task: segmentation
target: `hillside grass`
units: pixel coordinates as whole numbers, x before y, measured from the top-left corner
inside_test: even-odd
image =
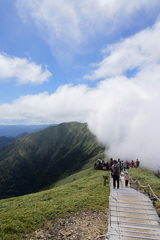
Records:
[[[9,199],[0,200],[0,223],[1,221],[0,230],[0,239],[6,240],[27,239],[26,233],[27,234],[33,233],[36,230],[41,228],[46,229],[48,222],[54,222],[56,219],[69,214],[73,214],[81,210],[89,210],[102,211],[106,208],[108,208],[109,202],[109,177],[105,187],[103,183],[102,171],[93,171],[79,179],[67,184],[48,190],[37,193]]]
[[[150,185],[154,192],[157,196],[159,199],[160,197],[160,178],[159,178],[154,174],[155,173],[151,171],[143,168],[134,169],[130,168],[132,169],[129,169],[129,173],[133,180],[134,180],[138,179],[143,186],[146,186],[148,184]],[[160,217],[160,202],[158,201],[157,200],[155,206],[158,214]],[[148,191],[148,188],[145,190]],[[150,194],[152,194],[151,191]]]
[[[102,151],[98,153],[99,154],[90,159],[86,163],[83,167],[82,170],[74,174],[72,174],[67,177],[60,180],[48,187],[48,189],[53,187],[57,187],[65,184],[70,183],[81,178],[90,173],[93,172],[93,166],[95,162],[96,162],[98,158],[104,159],[105,157],[104,152]]]

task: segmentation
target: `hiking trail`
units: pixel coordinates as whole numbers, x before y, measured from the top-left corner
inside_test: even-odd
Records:
[[[146,196],[138,191],[129,187],[130,188],[125,188],[124,179],[121,175],[120,188],[118,189],[113,189],[112,177],[110,183],[109,211],[109,218],[108,231],[106,239],[113,240],[120,240],[118,239],[127,240],[142,240],[146,239],[151,240],[160,240],[160,220],[154,207],[151,200]]]

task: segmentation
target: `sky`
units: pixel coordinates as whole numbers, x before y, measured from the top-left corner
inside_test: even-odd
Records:
[[[131,159],[139,159],[145,167],[152,160],[150,168],[157,169],[160,165],[160,149],[159,145],[160,133],[160,113],[159,109],[160,97],[160,9],[159,0],[117,0],[58,0],[0,0],[0,125],[31,124],[50,124],[73,121],[87,122],[90,130],[96,135],[99,141],[106,145],[108,154],[114,158]]]

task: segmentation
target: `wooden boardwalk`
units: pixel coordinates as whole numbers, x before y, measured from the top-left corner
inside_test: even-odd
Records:
[[[109,224],[108,231],[106,239],[113,240],[117,240],[121,239],[126,240],[142,240],[146,239],[151,240],[160,240],[160,220],[155,210],[151,201],[148,197],[141,193],[131,188],[124,188],[124,182],[123,177],[121,177],[122,180],[119,189],[113,189],[112,185],[112,178],[111,181],[111,190],[109,200]]]

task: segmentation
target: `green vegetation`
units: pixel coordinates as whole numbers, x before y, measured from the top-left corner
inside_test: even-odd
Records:
[[[4,198],[13,197],[36,192],[46,188],[51,185],[53,186],[58,181],[64,179],[72,174],[91,167],[97,158],[104,155],[104,147],[98,143],[96,137],[90,132],[86,123],[70,122],[72,123],[63,123],[56,126],[52,126],[40,131],[30,134],[19,139],[13,143],[7,145],[0,149],[0,198]]]
[[[54,222],[57,218],[71,214],[75,214],[80,210],[92,210],[101,211],[108,206],[109,192],[109,183],[103,187],[103,181],[102,172],[93,170],[94,163],[99,158],[104,158],[104,147],[98,143],[96,138],[89,130],[86,123],[81,123],[73,122],[71,123],[65,123],[50,127],[38,132],[30,134],[19,139],[13,143],[6,145],[0,149],[0,198],[9,198],[4,200],[0,200],[0,239],[22,239],[27,238],[27,234],[34,234],[35,230],[47,228],[49,222]],[[28,195],[23,194],[33,193]],[[20,197],[17,196],[24,195]]]
[[[30,134],[19,139],[13,143],[11,143],[0,149],[0,198],[9,198],[4,200],[0,200],[0,239],[6,240],[27,239],[27,234],[34,234],[35,230],[41,229],[45,229],[58,218],[72,214],[76,214],[77,211],[84,210],[89,210],[102,211],[109,206],[109,177],[105,187],[103,184],[103,171],[94,171],[93,167],[98,158],[104,159],[104,147],[98,143],[96,138],[88,129],[87,124],[83,123],[71,122],[73,123],[65,123],[50,127],[38,132]],[[156,177],[153,172],[145,169],[140,168],[138,169],[130,169],[129,172],[133,180],[138,179],[143,186],[149,183],[156,195],[160,198],[160,178]],[[160,216],[160,204],[157,200],[156,209]],[[109,175],[110,172],[104,172]],[[12,196],[18,196],[10,198]]]
[[[54,187],[60,186],[74,181],[81,178],[86,175],[92,172],[93,170],[94,163],[96,162],[98,158],[104,159],[105,158],[104,153],[103,151],[102,151],[97,154],[97,155],[90,159],[86,163],[82,168],[82,170],[74,174],[70,175],[67,177],[59,180],[55,183],[51,185],[48,189]]]
[[[26,135],[27,135],[27,133],[23,133],[23,134],[18,135],[15,137],[9,137],[1,136],[0,139],[0,148],[6,145],[7,144],[8,144],[15,141],[20,138]]]
[[[160,178],[159,178],[151,171],[146,169],[140,168],[138,169],[131,169],[130,168],[129,173],[133,180],[134,180],[138,179],[143,186],[146,186],[148,184],[150,185],[154,192],[158,197],[159,199],[160,197]],[[160,202],[156,201],[156,205],[155,206],[158,214],[160,217]],[[150,194],[152,194],[151,191]],[[147,188],[146,190],[148,190]]]
[[[92,171],[78,180],[72,182],[59,187],[37,193],[9,199],[0,200],[0,223],[1,221],[0,230],[0,239],[7,240],[11,240],[21,239],[27,238],[26,234],[32,233],[36,230],[40,228],[44,229],[47,228],[47,222],[54,222],[55,219],[69,214],[76,214],[77,211],[82,210],[89,210],[102,211],[108,206],[109,196],[109,178],[105,187],[103,183],[102,171],[93,171]]]

